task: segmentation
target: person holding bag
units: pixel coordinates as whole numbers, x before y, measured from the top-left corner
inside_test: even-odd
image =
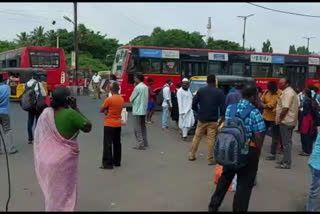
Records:
[[[32,87],[35,92],[36,96],[36,104],[34,108],[29,110],[28,111],[28,121],[27,125],[28,137],[28,144],[33,144],[33,131],[34,121],[36,121],[35,125],[41,113],[45,107],[43,109],[43,102],[45,105],[45,98],[47,95],[47,94],[43,86],[40,82],[40,80],[38,76],[34,75],[32,75],[32,77],[26,84],[25,88],[30,88]]]

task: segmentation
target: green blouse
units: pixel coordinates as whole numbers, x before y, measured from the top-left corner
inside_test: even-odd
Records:
[[[82,115],[77,111],[71,108],[67,108],[55,113],[55,124],[59,133],[64,137],[69,138],[73,137],[76,133],[79,133],[79,130],[83,128],[89,121]]]

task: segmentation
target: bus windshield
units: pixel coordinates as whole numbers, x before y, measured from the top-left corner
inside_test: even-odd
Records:
[[[126,60],[126,58],[128,51],[127,49],[118,49],[116,53],[116,54],[112,68],[112,74],[118,75],[122,75],[123,74]]]

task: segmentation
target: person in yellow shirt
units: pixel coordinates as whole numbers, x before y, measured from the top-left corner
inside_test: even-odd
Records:
[[[280,134],[279,125],[275,125],[276,113],[276,108],[278,99],[280,96],[282,92],[278,88],[277,83],[274,81],[269,81],[268,84],[268,88],[263,94],[261,97],[261,105],[263,108],[263,117],[265,121],[266,127],[266,132],[270,127],[272,131],[272,137],[271,152],[270,150],[271,155],[266,158],[266,160],[275,160],[276,158],[276,154],[278,143],[280,139]]]

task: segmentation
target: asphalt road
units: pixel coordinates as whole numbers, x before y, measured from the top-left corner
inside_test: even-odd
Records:
[[[204,138],[199,148],[197,160],[193,162],[187,161],[187,155],[191,144],[192,136],[189,136],[189,142],[181,141],[173,121],[169,123],[169,131],[165,132],[161,130],[161,113],[157,112],[153,119],[155,123],[147,126],[150,148],[144,151],[139,151],[132,149],[135,139],[133,134],[132,119],[130,114],[128,125],[122,128],[122,147],[123,151],[121,167],[113,170],[104,170],[98,169],[101,163],[102,153],[103,127],[103,115],[98,112],[103,100],[97,100],[87,97],[79,97],[79,109],[93,122],[93,130],[88,134],[81,133],[79,137],[80,149],[80,178],[77,211],[207,211],[208,203],[215,186],[213,179],[215,167],[206,165],[206,144]],[[300,145],[299,135],[294,134],[293,163],[291,170],[275,169],[275,162],[265,161],[264,159],[268,154],[271,142],[269,137],[266,138],[259,166],[258,183],[254,188],[250,202],[249,211],[302,211],[307,195],[311,178],[307,164],[308,158],[298,156]],[[34,170],[32,145],[27,145],[27,133],[26,128],[27,114],[15,103],[11,103],[11,119],[15,142],[20,152],[9,157],[12,180],[12,199],[9,207],[9,211],[44,211],[44,199],[36,179]],[[5,158],[2,154],[0,158],[0,210],[4,210],[7,197],[7,177],[5,163]],[[227,193],[220,211],[232,211],[233,193]]]

